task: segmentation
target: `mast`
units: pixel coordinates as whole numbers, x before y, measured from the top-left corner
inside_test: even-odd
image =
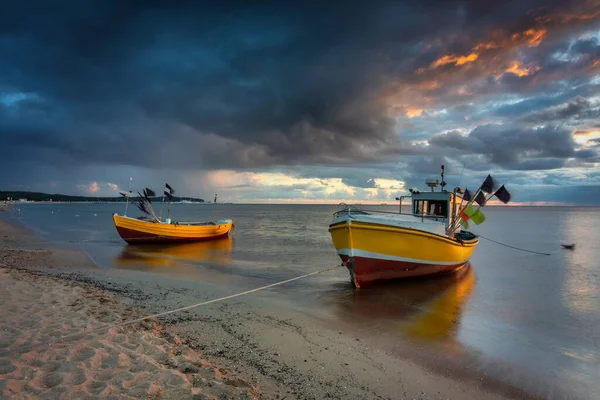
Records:
[[[124,216],[126,216],[126,215],[128,208],[128,204],[129,198],[131,194],[131,189],[132,177],[130,177],[128,191],[126,198],[126,204]]]
[[[168,202],[168,206],[167,217],[165,221],[167,223],[171,223],[170,216],[170,207],[173,196],[175,194],[175,190],[167,183],[166,182],[165,187],[163,195],[167,197]]]

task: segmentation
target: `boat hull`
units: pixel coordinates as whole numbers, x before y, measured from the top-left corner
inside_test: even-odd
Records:
[[[118,233],[123,240],[130,244],[155,243],[176,243],[212,240],[223,238],[228,236],[233,225],[231,220],[218,221],[213,225],[183,225],[159,223],[150,222],[117,215],[113,215],[113,222]]]
[[[344,265],[348,268],[352,281],[356,287],[363,287],[378,281],[416,277],[440,275],[455,272],[465,267],[479,240],[460,241],[433,233],[412,229],[386,225],[346,220],[330,225],[329,229],[333,242]]]

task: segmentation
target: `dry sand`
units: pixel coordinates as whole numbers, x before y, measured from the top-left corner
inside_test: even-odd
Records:
[[[88,336],[57,345],[36,347],[6,354],[6,350],[113,322],[132,319],[141,315],[142,310],[147,315],[214,298],[215,294],[195,283],[170,280],[162,276],[136,271],[101,270],[94,267],[86,255],[77,251],[39,245],[39,240],[25,230],[0,220],[0,289],[0,398],[109,398],[191,398],[340,399],[399,399],[406,398],[437,399],[481,399],[532,398],[528,394],[473,373],[464,373],[464,367],[438,361],[434,368],[425,368],[407,359],[408,350],[403,356],[386,351],[384,346],[342,331],[345,327],[327,328],[308,317],[288,309],[280,309],[264,302],[260,294],[246,297],[121,328],[111,328],[102,335]]]
[[[164,331],[157,321],[151,320],[130,327],[112,328],[99,334],[60,340],[61,336],[83,331],[99,326],[141,316],[138,310],[122,305],[110,294],[84,284],[70,284],[57,279],[24,271],[2,269],[0,276],[0,397],[59,398],[72,399],[98,396],[120,398],[206,398],[220,398],[224,395],[233,398],[246,398],[255,397],[250,384],[238,378],[228,376],[181,342],[180,338],[167,336],[169,340],[165,339]],[[27,348],[28,345],[58,339],[58,343]]]

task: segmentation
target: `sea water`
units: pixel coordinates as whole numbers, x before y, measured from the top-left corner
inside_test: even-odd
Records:
[[[483,237],[471,260],[471,268],[459,276],[384,284],[355,291],[350,282],[348,272],[342,268],[271,290],[273,301],[287,301],[320,318],[347,324],[385,342],[396,340],[444,350],[457,345],[472,356],[470,368],[545,397],[600,398],[600,207],[485,207],[486,222],[471,229]],[[171,206],[171,216],[176,222],[231,218],[235,224],[233,239],[178,246],[128,246],[117,234],[111,217],[114,212],[123,213],[124,204],[27,204],[15,206],[21,211],[12,215],[44,239],[83,249],[101,268],[127,268],[179,278],[213,283],[232,291],[249,289],[340,264],[326,227],[338,207],[329,205],[243,205],[175,204]],[[395,212],[398,206],[378,206],[373,208]],[[561,244],[576,244],[574,251],[563,249]],[[548,255],[522,251],[490,241],[507,245]],[[130,205],[129,215],[140,214]]]

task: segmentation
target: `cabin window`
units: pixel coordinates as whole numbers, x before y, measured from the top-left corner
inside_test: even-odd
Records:
[[[448,202],[444,200],[418,200],[414,202],[414,214],[419,214],[420,216],[422,212],[426,216],[433,216],[447,218],[448,216]]]
[[[416,201],[414,201],[414,214],[422,214],[424,209],[426,211],[428,207],[428,201],[420,200]]]

